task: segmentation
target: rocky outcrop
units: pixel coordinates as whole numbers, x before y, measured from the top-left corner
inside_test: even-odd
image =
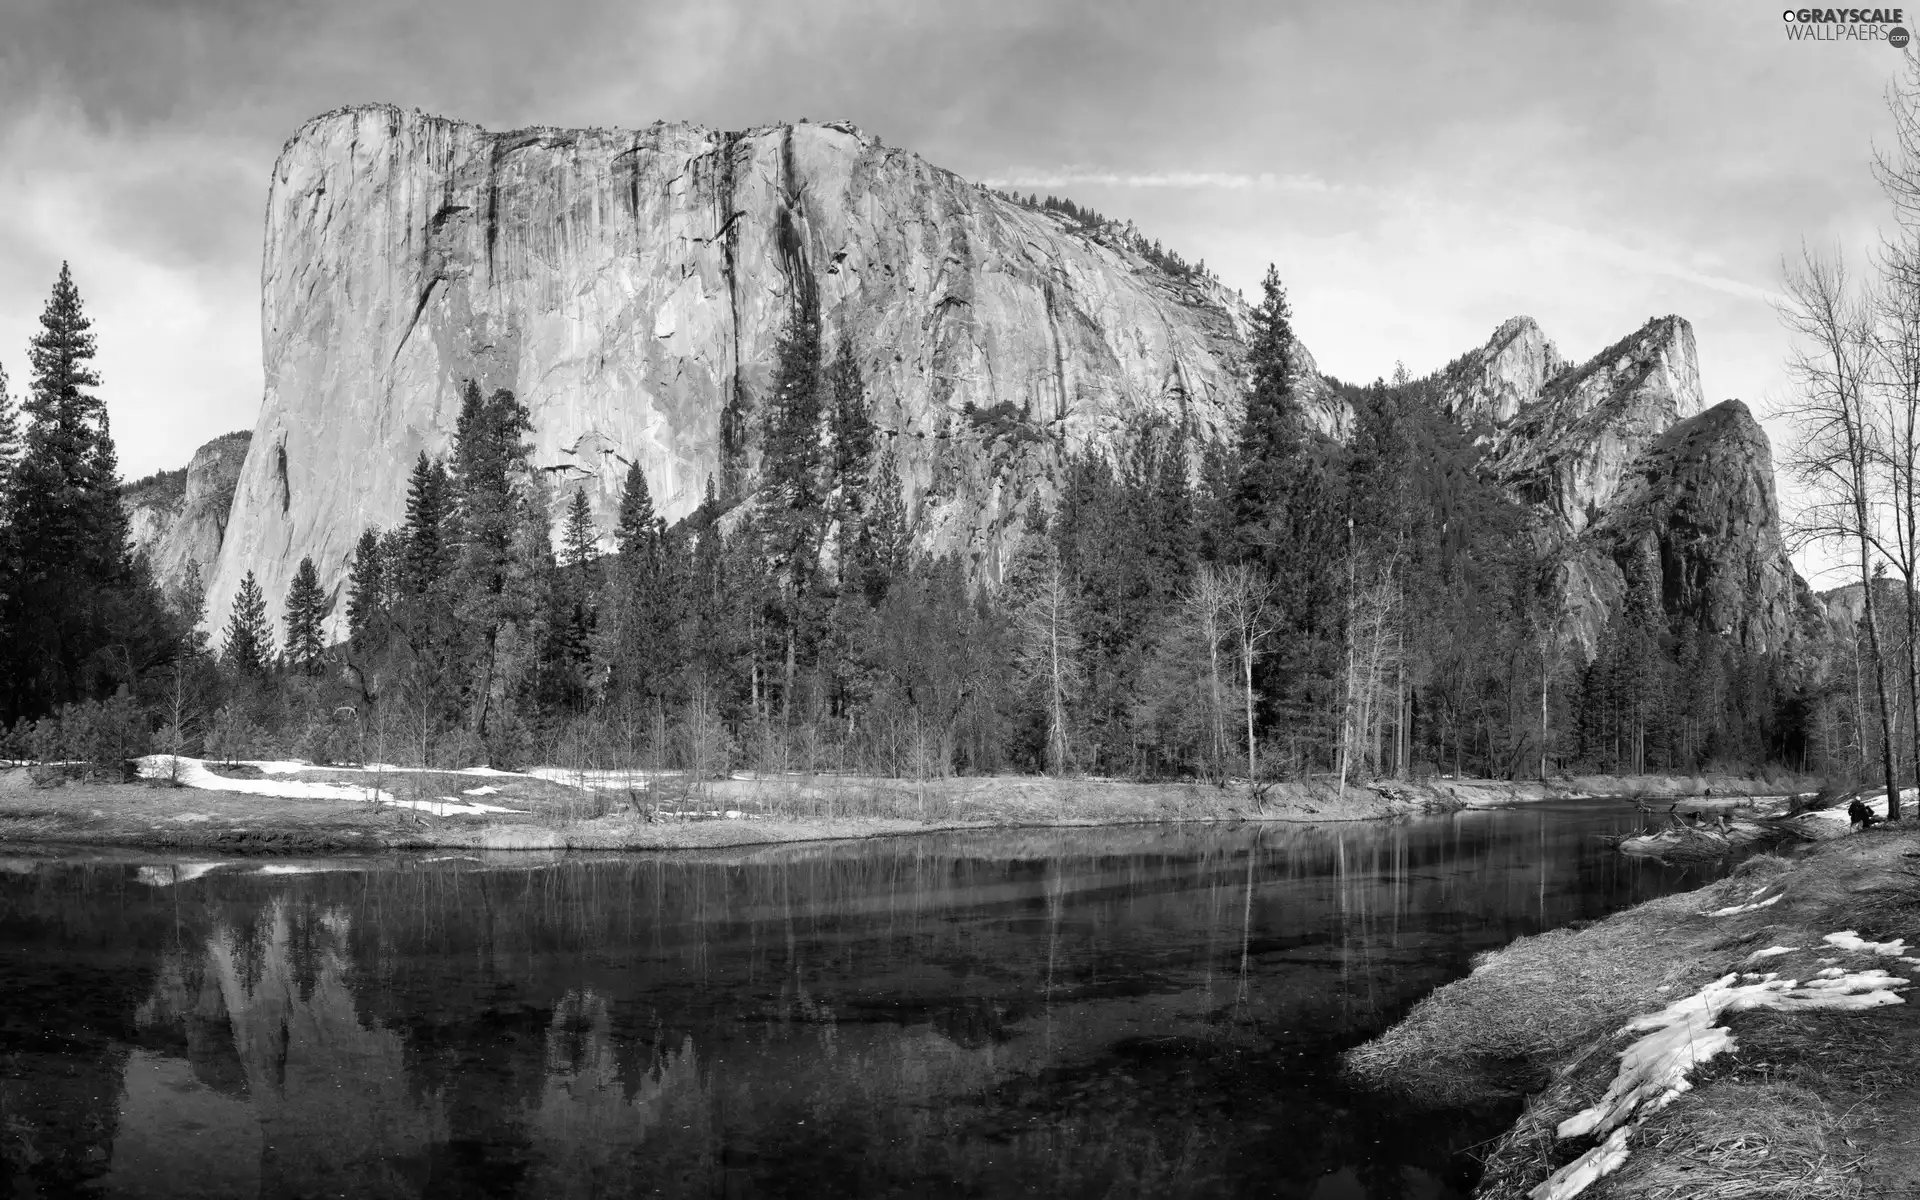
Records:
[[[1629,572],[1648,578],[1675,628],[1700,627],[1755,650],[1785,645],[1799,629],[1800,584],[1789,566],[1781,534],[1767,437],[1744,405],[1732,400],[1704,412],[1694,338],[1687,321],[1670,316],[1656,319],[1576,368],[1562,359],[1535,322],[1522,316],[1503,323],[1484,347],[1465,354],[1434,379],[1440,400],[1467,428],[1479,431],[1486,455],[1483,467],[1539,516],[1541,537],[1566,546],[1559,579],[1572,637],[1590,657],[1607,622],[1624,601]]]
[[[1679,628],[1698,628],[1752,650],[1778,650],[1797,633],[1799,592],[1781,535],[1769,442],[1745,404],[1732,399],[1672,427],[1639,456],[1621,482],[1611,505],[1582,538],[1584,585],[1573,593],[1606,600],[1606,608],[1588,612],[1578,624],[1591,635],[1624,595],[1630,571],[1654,588],[1669,619]]]
[[[1469,429],[1503,425],[1542,396],[1548,383],[1570,367],[1532,317],[1518,316],[1501,324],[1485,346],[1467,352],[1440,373],[1440,398],[1447,411]]]
[[[1700,413],[1704,407],[1691,325],[1677,316],[1658,318],[1577,368],[1549,378],[1533,402],[1520,401],[1513,417],[1498,428],[1488,460],[1489,470],[1520,497],[1577,535],[1601,516],[1637,458],[1674,424]]]
[[[221,436],[198,448],[186,468],[160,473],[129,486],[122,494],[135,552],[144,555],[162,589],[170,594],[188,577],[190,565],[198,565],[203,578],[212,572],[222,549],[232,503],[252,434],[242,431]]]
[[[1190,419],[1202,433],[1225,433],[1234,417],[1247,310],[1214,282],[1171,274],[1055,215],[1019,206],[844,124],[780,125],[733,133],[662,122],[637,131],[532,129],[506,133],[376,105],[316,118],[284,147],[269,186],[263,278],[264,401],[210,594],[209,622],[218,624],[242,573],[253,569],[269,596],[283,595],[301,556],[312,555],[326,585],[338,589],[360,529],[401,520],[407,470],[417,454],[449,449],[462,380],[514,389],[533,414],[533,460],[553,480],[556,506],[582,486],[608,531],[626,469],[639,466],[665,516],[688,513],[720,470],[720,415],[736,393],[752,414],[768,390],[774,350],[799,279],[817,284],[828,338],[852,340],[884,441],[895,453],[920,545],[960,554],[990,580],[1028,502],[1050,503],[1054,465],[1065,448],[1104,442],[1140,418]],[[1328,398],[1305,358],[1310,409],[1327,429],[1343,429],[1345,407]]]

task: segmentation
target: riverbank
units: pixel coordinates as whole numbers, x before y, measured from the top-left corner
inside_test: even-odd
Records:
[[[1454,1106],[1526,1099],[1518,1124],[1492,1149],[1478,1196],[1500,1198],[1834,1197],[1920,1195],[1920,1085],[1912,1068],[1920,1049],[1920,993],[1907,991],[1920,963],[1908,947],[1920,941],[1920,822],[1804,846],[1790,858],[1756,857],[1720,883],[1638,906],[1582,930],[1562,929],[1519,941],[1482,959],[1471,975],[1433,992],[1388,1033],[1348,1053],[1347,1068],[1360,1081],[1429,1105]]]
[[[1030,777],[969,777],[919,781],[819,775],[739,777],[691,785],[681,776],[543,769],[527,772],[410,770],[376,765],[360,769],[268,762],[222,765],[154,756],[141,769],[154,778],[123,784],[50,779],[49,772],[17,767],[0,771],[0,841],[184,848],[237,853],[366,852],[437,849],[550,850],[644,850],[739,846],[973,829],[1199,822],[1370,821],[1470,808],[1608,795],[1661,797],[1768,795],[1781,790],[1780,784],[1726,777],[1580,777],[1546,783],[1440,779],[1339,788],[1332,780],[1275,783],[1256,798],[1243,786]]]

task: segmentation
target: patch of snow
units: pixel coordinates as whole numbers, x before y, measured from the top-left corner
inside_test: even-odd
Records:
[[[1750,963],[1797,951],[1800,947],[1795,947],[1776,945],[1754,952],[1742,961]]]
[[[355,785],[318,782],[240,779],[221,776],[209,770],[203,760],[180,756],[154,754],[135,759],[140,776],[144,778],[169,778],[183,786],[200,790],[219,791],[288,799],[333,799],[349,801],[376,800],[381,803],[393,803],[393,798],[384,792]]]
[[[1716,1024],[1724,1013],[1753,1010],[1862,1009],[1905,1003],[1896,991],[1913,985],[1880,969],[1873,969],[1801,982],[1768,975],[1748,984],[1737,984],[1738,975],[1729,974],[1662,1010],[1630,1021],[1619,1033],[1642,1035],[1622,1052],[1620,1070],[1600,1102],[1560,1122],[1555,1132],[1560,1139],[1606,1134],[1605,1140],[1529,1192],[1531,1200],[1569,1200],[1626,1162],[1629,1131],[1690,1089],[1687,1074],[1736,1045],[1730,1029]]]
[[[1777,903],[1785,897],[1783,892],[1766,899],[1745,904],[1727,907],[1704,914],[1709,917],[1724,917],[1762,909]]]
[[[1869,952],[1880,956],[1897,957],[1905,955],[1904,938],[1882,943],[1870,942],[1859,937],[1855,931],[1848,930],[1826,935],[1822,940],[1840,949],[1859,952]]]
[[[533,767],[528,773],[534,777],[556,784],[588,791],[611,790],[649,790],[650,777],[676,775],[680,772],[629,770],[576,770],[553,767]]]
[[[1594,1182],[1618,1169],[1629,1156],[1627,1142],[1631,1131],[1628,1126],[1616,1130],[1604,1141],[1565,1167],[1530,1193],[1531,1200],[1566,1200],[1577,1195]]]
[[[317,768],[311,763],[293,760],[241,760],[238,765],[248,766],[258,769],[267,775],[295,774],[302,771],[327,768]]]
[[[273,798],[334,800],[366,802],[430,812],[436,815],[477,815],[489,813],[511,813],[523,811],[446,797],[439,801],[417,800],[400,800],[384,790],[363,785],[307,781],[227,778],[210,771],[203,760],[158,754],[137,759],[139,774],[146,778],[172,778],[182,786],[203,790],[229,792]]]
[[[490,785],[483,785],[475,788],[463,790],[462,794],[468,796],[484,796],[498,794],[499,789]]]

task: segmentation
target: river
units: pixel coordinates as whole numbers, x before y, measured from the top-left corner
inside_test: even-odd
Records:
[[[1341,1085],[1335,1055],[1392,1023],[1420,996],[1467,971],[1476,951],[1707,881],[1714,873],[1623,858],[1599,837],[1638,826],[1630,805],[1599,800],[1460,814],[1400,824],[1134,827],[954,834],[710,852],[578,858],[227,860],[0,851],[0,1195],[209,1196],[992,1196],[1257,1195],[1319,1200],[1442,1200],[1471,1190],[1475,1147],[1500,1131],[1513,1111],[1411,1112]]]

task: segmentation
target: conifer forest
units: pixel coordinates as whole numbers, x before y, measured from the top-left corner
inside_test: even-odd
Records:
[[[329,597],[309,559],[284,597],[243,579],[224,629],[200,629],[207,599],[196,575],[165,595],[131,545],[95,340],[76,281],[62,269],[30,346],[31,375],[4,406],[0,696],[10,757],[116,764],[144,751],[441,766],[552,763],[682,770],[709,776],[743,769],[925,777],[1017,772],[1143,779],[1265,780],[1766,770],[1860,772],[1875,734],[1914,709],[1909,672],[1879,699],[1862,685],[1863,644],[1808,638],[1777,654],[1750,653],[1717,631],[1670,617],[1650,580],[1630,578],[1628,599],[1589,649],[1567,634],[1556,582],[1560,548],[1482,469],[1470,434],[1436,400],[1440,376],[1331,384],[1356,416],[1344,441],[1320,433],[1300,412],[1287,293],[1271,268],[1254,311],[1243,422],[1230,440],[1167,422],[1134,428],[1112,455],[1060,447],[1055,502],[1028,505],[1017,557],[989,580],[955,559],[918,554],[888,434],[874,424],[854,347],[825,337],[816,298],[801,290],[780,343],[771,395],[726,414],[724,463],[697,511],[671,524],[658,514],[641,470],[627,472],[616,528],[598,528],[584,495],[553,497],[528,459],[529,414],[512,393],[466,384],[451,454],[414,463],[401,526],[361,533],[343,595]],[[1902,625],[1900,591],[1884,585],[1881,623]],[[1908,777],[1914,755],[1896,734],[1892,750]],[[1906,648],[1891,638],[1879,653],[1896,667]],[[547,514],[566,511],[556,540]]]

